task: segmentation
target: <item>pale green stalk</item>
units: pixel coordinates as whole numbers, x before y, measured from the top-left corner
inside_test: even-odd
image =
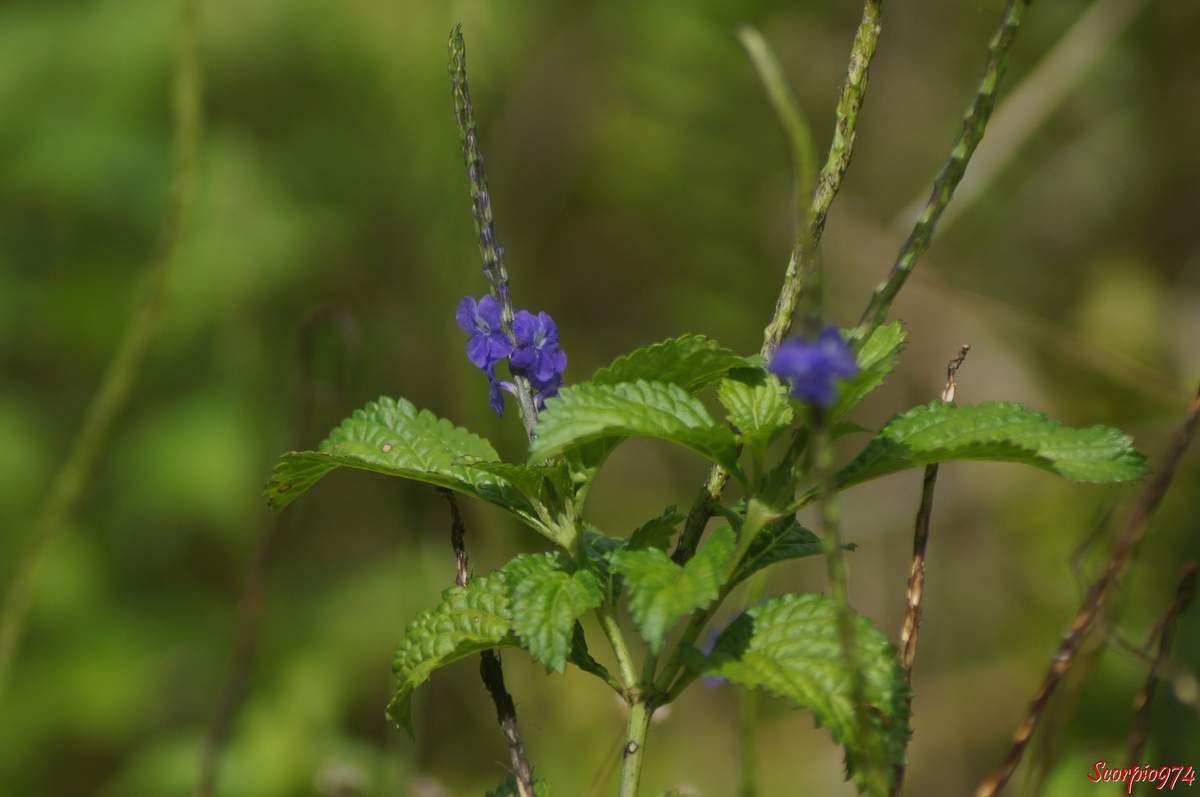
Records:
[[[858,118],[868,85],[869,69],[876,50],[881,29],[882,0],[866,0],[850,53],[846,79],[837,104],[834,134],[826,159],[814,186],[808,213],[798,228],[772,316],[764,330],[760,354],[769,361],[790,329],[800,297],[806,289],[815,295],[819,294],[819,277],[815,274],[820,243],[828,213],[850,163],[856,134]],[[802,113],[795,106],[790,93],[780,90],[785,84],[775,59],[756,56],[752,48],[751,53],[791,144],[794,164],[799,168],[816,160],[811,154],[812,138]],[[711,504],[720,498],[730,475],[720,466],[714,466],[690,509],[672,559],[684,563],[694,554],[711,513]],[[769,53],[760,36],[754,48]],[[795,180],[812,179],[798,170]],[[798,182],[801,196],[810,189]]]
[[[74,438],[65,461],[55,475],[34,526],[33,536],[18,565],[6,594],[0,621],[0,695],[18,649],[24,622],[34,596],[38,568],[45,550],[75,509],[109,437],[114,421],[125,407],[160,324],[166,292],[169,268],[178,250],[184,224],[192,204],[201,128],[201,69],[198,48],[199,0],[183,0],[179,28],[175,78],[172,91],[174,156],[169,202],[158,255],[150,268],[149,283],[120,344],[86,410],[81,429]]]
[[[1009,0],[1000,24],[989,45],[988,58],[983,77],[965,116],[959,137],[949,157],[936,176],[931,193],[912,230],[902,247],[885,281],[876,288],[854,331],[854,338],[861,343],[885,320],[894,300],[923,253],[929,248],[937,225],[964,174],[971,158],[983,136],[996,101],[998,90],[1007,67],[1008,59],[1025,11],[1031,0]]]

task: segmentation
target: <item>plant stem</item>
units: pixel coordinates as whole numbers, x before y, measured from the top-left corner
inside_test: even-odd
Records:
[[[1134,701],[1135,709],[1134,725],[1131,733],[1127,760],[1130,766],[1138,766],[1145,744],[1150,706],[1161,670],[1169,656],[1178,619],[1195,598],[1198,568],[1196,562],[1189,562],[1183,570],[1175,598],[1158,627],[1158,650],[1152,662],[1145,682]]]
[[[903,245],[885,281],[876,288],[854,331],[854,338],[860,342],[866,339],[874,329],[884,321],[896,296],[924,252],[929,248],[936,227],[965,172],[968,164],[986,129],[1023,15],[1031,0],[1009,0],[998,29],[991,40],[984,74],[965,116],[959,137],[949,157],[936,176],[931,193],[909,236]]]
[[[1200,418],[1200,386],[1189,405],[1187,418],[1178,431],[1160,469],[1147,486],[1133,511],[1125,530],[1116,542],[1104,572],[1088,591],[1057,650],[1043,679],[1014,735],[1009,751],[1001,765],[976,788],[975,797],[994,797],[1012,776],[1042,717],[1051,695],[1068,671],[1098,619],[1105,600],[1131,559],[1138,544],[1145,535],[1151,518],[1160,504],[1172,481],[1182,458],[1193,437]]]
[[[514,313],[509,291],[508,278],[505,262],[505,250],[497,238],[484,161],[479,144],[467,74],[465,44],[461,25],[455,25],[449,40],[450,61],[449,65],[454,113],[463,142],[463,153],[471,192],[472,214],[479,240],[479,248],[483,264],[483,271],[489,282],[492,294],[501,304],[503,330],[510,340],[514,340],[512,325]],[[533,439],[538,413],[530,382],[523,375],[513,374],[513,380],[519,412],[528,437]]]
[[[609,607],[603,607],[596,610],[601,627],[613,650],[624,687],[626,699],[632,702],[638,682],[636,671],[626,642],[622,631],[616,618]]]
[[[201,68],[198,49],[199,0],[183,0],[180,17],[175,77],[172,93],[174,155],[169,202],[157,257],[150,270],[148,287],[99,386],[87,408],[82,426],[61,468],[56,473],[35,524],[31,542],[22,557],[7,591],[0,620],[0,691],[1,695],[20,641],[24,621],[33,599],[37,573],[44,551],[76,507],[108,438],[115,420],[126,405],[160,321],[167,290],[168,269],[178,250],[184,224],[193,200],[201,127]]]
[[[644,701],[639,699],[631,704],[622,754],[622,761],[619,797],[637,797],[644,755],[645,743],[652,709]]]
[[[819,295],[815,273],[820,243],[829,209],[839,190],[852,156],[858,118],[868,85],[869,69],[876,50],[881,29],[882,0],[866,0],[850,53],[846,79],[837,104],[834,134],[827,157],[813,190],[809,211],[798,228],[773,313],[764,330],[760,353],[768,362],[790,329],[799,300],[806,288],[815,295]],[[679,563],[686,562],[694,554],[711,513],[711,504],[719,499],[730,476],[722,467],[714,465],[690,510],[672,558]],[[795,118],[789,120],[786,115],[780,121],[793,137],[793,152],[804,144],[795,142]],[[767,88],[773,102],[787,99],[768,83]],[[803,167],[802,159],[795,164]],[[756,56],[756,65],[762,66]]]
[[[760,696],[755,690],[738,690],[738,705],[740,776],[739,793],[740,797],[757,797],[758,793],[756,773],[756,743],[755,736]]]

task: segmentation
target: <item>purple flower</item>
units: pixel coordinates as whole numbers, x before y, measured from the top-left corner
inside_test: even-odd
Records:
[[[835,399],[835,379],[853,377],[859,370],[854,354],[835,327],[826,327],[813,341],[800,338],[792,338],[783,343],[770,362],[769,370],[790,385],[792,396],[827,408]]]
[[[515,346],[510,356],[510,363],[514,373],[525,376],[536,391],[539,404],[543,399],[554,395],[562,381],[562,374],[567,364],[567,356],[560,346],[556,324],[546,312],[535,314],[522,310],[516,313],[513,323]]]
[[[501,306],[492,295],[486,295],[477,301],[470,296],[464,297],[457,306],[456,319],[459,326],[470,335],[467,344],[467,355],[470,362],[477,367],[489,372],[496,362],[502,360],[512,352],[512,343],[503,331],[501,321]]]

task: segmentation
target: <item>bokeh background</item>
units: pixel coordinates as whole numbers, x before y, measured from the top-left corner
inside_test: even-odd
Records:
[[[401,395],[492,438],[509,457],[522,455],[519,422],[490,414],[483,379],[466,361],[452,309],[463,294],[483,292],[445,66],[448,29],[464,21],[482,141],[518,304],[555,315],[577,380],[629,348],[686,331],[704,332],[745,353],[756,350],[780,280],[790,237],[788,150],[734,31],[751,22],[772,42],[824,148],[858,4],[756,0],[570,2],[491,0],[206,0],[201,31],[206,114],[199,191],[171,277],[163,326],[78,508],[45,552],[24,645],[0,707],[0,795],[189,795],[196,782],[202,745],[230,667],[242,585],[274,521],[259,493],[279,452],[316,443],[340,419],[378,394]],[[994,180],[950,220],[894,310],[911,332],[903,367],[858,412],[868,427],[938,391],[947,359],[963,341],[975,346],[961,374],[960,400],[1021,400],[1071,424],[1111,423],[1129,430],[1153,459],[1162,452],[1200,370],[1200,48],[1200,5],[1102,0],[1131,21],[1065,88],[1063,99],[1001,165]],[[10,581],[51,478],[145,288],[167,207],[175,0],[6,0],[0,17],[0,585]],[[334,474],[282,516],[267,555],[253,665],[219,770],[219,795],[479,795],[505,777],[506,753],[471,660],[439,672],[418,695],[415,741],[386,724],[391,650],[405,624],[453,580],[445,506],[430,490],[361,473]],[[909,794],[962,795],[996,764],[1079,598],[1071,555],[1097,528],[1106,529],[1081,561],[1094,573],[1136,490],[1082,487],[1018,466],[967,464],[944,468],[938,490],[916,694]],[[997,0],[913,0],[888,8],[853,165],[826,232],[829,315],[850,324],[902,240],[905,209],[922,195],[956,133],[1001,6]],[[1091,646],[1056,699],[1011,793],[1096,794],[1084,775],[1096,758],[1121,759],[1145,665],[1119,649]],[[504,659],[532,761],[560,796],[610,793],[623,712],[605,687],[576,671],[550,678],[518,651]],[[899,629],[920,475],[911,472],[847,494],[844,534],[861,547],[851,558],[852,601],[895,639]],[[729,689],[696,689],[654,724],[645,793],[676,786],[706,797],[736,793],[736,698]],[[1140,641],[1173,597],[1179,565],[1200,553],[1200,457],[1192,453],[1111,613],[1120,634]],[[593,491],[592,520],[615,534],[692,496],[704,467],[661,444],[626,444]],[[839,752],[805,714],[765,701],[757,736],[763,795],[845,795]],[[1199,765],[1200,608],[1181,621],[1173,678],[1153,705],[1148,761]],[[1016,49],[1008,86],[1020,84],[1092,2],[1035,3]],[[488,507],[467,504],[470,548],[479,573],[543,542]],[[823,589],[822,566],[812,560],[777,568],[768,589]]]

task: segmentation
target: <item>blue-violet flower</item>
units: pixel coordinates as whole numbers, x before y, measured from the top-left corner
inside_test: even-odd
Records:
[[[467,354],[469,361],[477,367],[489,372],[494,364],[508,356],[512,350],[512,343],[502,329],[500,303],[490,295],[486,295],[477,301],[469,296],[463,298],[457,307],[456,320],[459,326],[470,335],[467,344]]]
[[[552,318],[545,312],[535,314],[522,310],[515,314],[513,325],[515,347],[510,356],[510,363],[513,371],[526,377],[536,392],[539,405],[545,398],[555,395],[562,381],[562,375],[567,363],[567,356],[560,346],[557,327]]]
[[[814,340],[793,338],[784,342],[771,360],[768,370],[789,384],[793,397],[828,408],[836,398],[835,379],[853,377],[859,370],[854,354],[836,327],[826,327]]]

